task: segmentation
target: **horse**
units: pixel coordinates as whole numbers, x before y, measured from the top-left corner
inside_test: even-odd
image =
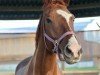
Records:
[[[25,59],[21,62],[18,65],[15,72],[15,75],[62,75],[61,71],[60,71],[58,66],[57,63],[58,58],[62,61],[64,61],[69,64],[73,64],[79,62],[81,58],[82,53],[82,49],[81,46],[77,40],[77,39],[74,32],[73,27],[75,16],[69,11],[67,7],[68,7],[68,0],[44,0],[43,10],[42,13],[37,30],[36,35],[36,47],[34,55],[29,57]]]

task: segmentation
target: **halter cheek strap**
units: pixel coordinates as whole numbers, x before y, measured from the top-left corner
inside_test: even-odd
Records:
[[[74,34],[73,31],[71,31],[64,33],[59,39],[55,40],[54,40],[50,37],[44,32],[44,37],[49,40],[49,41],[53,43],[54,47],[53,51],[54,53],[58,53],[59,51],[58,50],[59,44],[63,38],[67,36],[67,35]]]

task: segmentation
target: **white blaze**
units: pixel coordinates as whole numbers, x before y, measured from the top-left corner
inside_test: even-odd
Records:
[[[66,19],[67,23],[68,23],[70,15],[71,16],[73,15],[68,12],[68,14],[66,11],[59,9],[58,11],[57,9],[57,14],[61,15],[62,17]]]

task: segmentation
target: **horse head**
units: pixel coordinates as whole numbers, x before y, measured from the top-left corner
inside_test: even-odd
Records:
[[[42,22],[43,20],[43,32],[45,45],[47,50],[51,51],[50,52],[58,54],[58,55],[61,60],[65,60],[68,64],[72,64],[78,62],[80,60],[82,53],[82,49],[80,45],[77,40],[73,30],[74,29],[73,26],[75,17],[74,16],[67,8],[66,3],[69,3],[69,0],[44,0],[45,2],[44,6],[43,7],[44,10],[43,11]]]

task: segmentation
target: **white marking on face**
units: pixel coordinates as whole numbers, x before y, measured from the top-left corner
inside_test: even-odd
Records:
[[[78,57],[78,53],[81,48],[81,47],[78,43],[78,42],[73,34],[72,36],[69,40],[68,44],[69,46],[69,50],[70,48],[73,53],[75,57]]]
[[[65,17],[65,19],[67,22],[68,24],[70,16],[71,16],[73,15],[68,12],[68,13],[65,11],[60,9],[56,11],[57,13],[57,14],[61,15],[64,19]]]
[[[69,40],[70,44],[76,43],[77,45],[78,43],[78,42],[73,34],[72,36]]]

